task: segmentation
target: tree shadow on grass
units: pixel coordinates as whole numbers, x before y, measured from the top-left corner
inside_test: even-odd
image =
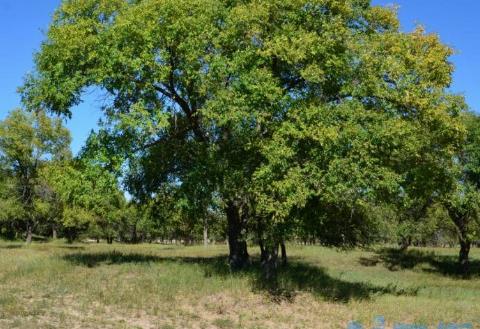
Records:
[[[20,244],[7,244],[5,245],[0,245],[0,249],[19,249],[23,248],[24,245]]]
[[[419,265],[427,265],[427,267],[423,267],[421,271],[460,278],[476,277],[480,276],[480,261],[475,259],[470,259],[470,269],[468,277],[466,277],[460,270],[457,256],[451,255],[440,255],[436,254],[432,251],[426,251],[414,249],[403,251],[399,249],[391,248],[383,248],[376,251],[376,255],[370,258],[360,258],[359,263],[364,266],[374,266],[378,263],[383,263],[385,267],[391,271],[395,271],[405,269],[412,269]]]
[[[90,253],[75,253],[64,255],[64,259],[78,266],[94,267],[108,265],[131,263],[167,263],[190,264],[198,265],[203,269],[205,277],[218,276],[222,277],[233,276],[243,276],[249,278],[253,283],[252,287],[255,292],[266,292],[275,301],[285,300],[290,301],[294,299],[296,292],[309,292],[317,296],[333,302],[347,302],[351,300],[363,300],[386,294],[399,295],[417,295],[417,289],[400,289],[393,285],[383,286],[378,286],[365,282],[350,282],[329,275],[325,269],[296,259],[291,259],[288,265],[279,268],[277,282],[274,286],[264,282],[260,263],[258,259],[254,258],[249,266],[243,270],[231,272],[226,256],[206,257],[162,257],[153,255],[134,253],[124,253],[113,251],[114,252]]]
[[[55,246],[55,248],[70,250],[83,250],[86,248],[82,246],[74,246],[66,245],[64,246]]]
[[[388,294],[397,296],[404,295],[414,296],[418,293],[418,288],[400,288],[391,284],[385,286],[381,286],[368,282],[354,282],[348,281],[329,275],[325,269],[300,261],[291,261],[289,265],[280,269],[279,276],[287,290],[296,291],[308,291],[316,295],[321,296],[331,301],[343,302],[347,302],[352,299],[355,300],[363,300],[372,298],[376,296]]]
[[[86,248],[82,246],[63,246],[47,245],[42,243],[35,246],[37,246],[37,250],[48,250],[53,248],[57,249],[76,250],[83,250]],[[30,246],[24,243],[22,244],[12,244],[0,245],[0,249],[21,249],[27,247],[27,248]]]

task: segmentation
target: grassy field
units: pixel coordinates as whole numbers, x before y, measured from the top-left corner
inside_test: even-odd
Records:
[[[230,274],[225,257],[227,250],[225,246],[195,247],[149,245],[69,245],[57,243],[27,245],[3,242],[0,245],[0,328],[277,328],[345,328],[350,320],[359,320],[369,329],[375,315],[384,315],[389,327],[395,322],[423,323],[436,328],[439,322],[472,322],[476,329],[480,324],[480,250],[473,250],[474,276],[467,281],[455,276],[454,263],[457,249],[413,249],[404,255],[390,249],[380,248],[371,251],[357,250],[347,252],[318,247],[288,246],[290,265],[280,271],[280,289],[273,292],[263,287],[259,281],[260,273],[256,261],[248,271]]]

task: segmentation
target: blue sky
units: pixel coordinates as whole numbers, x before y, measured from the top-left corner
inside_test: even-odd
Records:
[[[456,68],[452,90],[464,94],[470,107],[475,110],[480,110],[480,29],[476,23],[478,14],[480,10],[480,0],[373,0],[373,4],[380,5],[387,5],[396,4],[400,6],[399,13],[402,29],[406,31],[411,31],[417,23],[421,23],[430,32],[434,32],[439,34],[443,42],[454,48],[458,53],[451,58]],[[20,100],[16,92],[17,87],[21,85],[23,76],[33,68],[33,55],[39,47],[52,16],[53,11],[59,4],[61,0],[0,0],[0,120],[12,109],[20,105]],[[87,101],[73,111],[73,119],[68,121],[67,125],[72,132],[73,139],[72,148],[75,153],[80,149],[90,130],[96,127],[100,112],[93,97],[87,97]]]
[[[55,8],[59,6],[61,0],[0,0],[0,120],[12,109],[20,106],[20,99],[16,92],[17,88],[22,84],[23,78],[33,67],[33,55],[39,48],[52,17]],[[91,129],[95,128],[100,115],[100,111],[94,97],[87,97],[86,101],[73,111],[73,119],[66,122],[68,127],[71,131],[73,139],[72,144],[73,153],[78,153]]]

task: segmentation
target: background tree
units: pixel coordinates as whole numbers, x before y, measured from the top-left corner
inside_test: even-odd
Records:
[[[90,228],[92,232],[96,231],[99,235],[94,237],[106,239],[108,243],[112,243],[117,236],[122,217],[122,213],[126,208],[126,201],[123,192],[119,189],[116,177],[99,165],[84,158],[77,158],[71,161],[60,163],[45,170],[45,176],[52,191],[60,204],[56,207],[61,211],[58,215],[59,223],[62,227],[64,236],[71,242],[76,239]]]
[[[19,224],[24,217],[23,209],[20,197],[16,192],[15,180],[10,170],[6,170],[7,164],[4,168],[2,163],[0,163],[0,217],[1,237],[8,239],[16,239],[20,228]]]
[[[70,135],[67,129],[63,127],[61,119],[50,118],[43,111],[33,112],[28,112],[18,109],[11,112],[0,124],[0,156],[1,160],[13,174],[16,193],[22,203],[27,243],[31,242],[33,230],[38,223],[35,210],[36,188],[38,184],[38,170],[49,161],[58,161],[70,157]]]

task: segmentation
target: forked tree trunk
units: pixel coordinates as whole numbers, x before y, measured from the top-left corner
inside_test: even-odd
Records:
[[[275,287],[277,283],[277,278],[279,263],[283,266],[287,266],[287,259],[286,246],[284,241],[281,239],[279,243],[278,240],[269,241],[267,240],[260,240],[259,243],[261,251],[261,262],[264,282],[272,287]],[[279,256],[279,246],[280,248],[280,252],[281,262]]]
[[[459,263],[459,267],[462,275],[464,276],[468,276],[469,272],[469,254],[471,246],[471,242],[467,239],[461,238],[460,241]]]
[[[249,262],[249,256],[247,250],[247,244],[242,235],[242,229],[243,224],[240,215],[240,210],[238,204],[230,200],[227,204],[226,210],[228,229],[229,259],[229,263],[231,268],[235,270],[243,268],[247,266]]]
[[[277,282],[278,257],[278,248],[279,244],[277,242],[271,243],[267,242],[265,246],[265,251],[264,258],[261,263],[262,266],[264,282],[270,284],[275,285]]]
[[[460,246],[459,256],[458,261],[458,269],[461,275],[465,277],[469,276],[469,254],[471,246],[471,242],[468,236],[468,229],[469,219],[467,214],[457,211],[454,209],[449,209],[450,216],[457,227],[458,231],[458,235]]]

